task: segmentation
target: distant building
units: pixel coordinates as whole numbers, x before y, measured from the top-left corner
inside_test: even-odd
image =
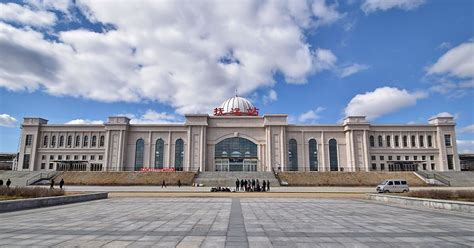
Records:
[[[0,170],[12,170],[14,162],[14,161],[16,158],[16,154],[14,153],[0,153]]]
[[[144,168],[192,171],[273,171],[411,171],[416,170],[439,171],[460,170],[459,158],[457,154],[455,124],[452,117],[437,117],[429,120],[429,124],[403,125],[389,125],[371,124],[362,116],[348,116],[342,124],[326,125],[298,125],[288,124],[286,114],[266,114],[261,116],[251,102],[244,98],[236,96],[225,101],[221,106],[214,109],[214,115],[200,114],[185,115],[186,121],[181,124],[130,124],[130,119],[122,116],[109,117],[105,124],[49,124],[47,119],[26,117],[23,122],[17,170],[71,170],[94,171],[138,171]]]
[[[459,155],[460,159],[460,162],[461,170],[466,171],[474,171],[474,154],[461,154]]]

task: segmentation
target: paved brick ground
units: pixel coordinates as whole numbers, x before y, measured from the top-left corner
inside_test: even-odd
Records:
[[[12,247],[17,246],[27,247],[40,246],[74,247],[78,246],[89,247],[236,247],[474,247],[474,215],[437,210],[416,209],[385,205],[362,200],[326,199],[263,198],[113,198],[105,200],[47,208],[0,214],[0,246]]]

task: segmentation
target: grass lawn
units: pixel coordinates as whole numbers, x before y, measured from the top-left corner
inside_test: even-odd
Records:
[[[412,191],[408,193],[403,194],[404,196],[422,198],[436,199],[443,200],[465,201],[470,202],[474,202],[474,190],[421,190],[417,191]]]

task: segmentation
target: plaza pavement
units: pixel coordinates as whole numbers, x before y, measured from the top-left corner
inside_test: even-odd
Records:
[[[438,210],[410,208],[382,204],[365,200],[350,199],[246,198],[132,198],[113,198],[83,203],[0,214],[0,246],[11,247],[55,246],[60,247],[237,247],[440,247],[474,247],[474,216],[470,214]]]

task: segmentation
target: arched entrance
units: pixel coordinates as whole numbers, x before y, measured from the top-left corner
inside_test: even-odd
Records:
[[[257,145],[251,141],[247,139],[238,137],[231,137],[233,138],[228,138],[216,144],[215,149],[215,159],[216,171],[257,171],[257,163],[258,159],[257,152]]]

